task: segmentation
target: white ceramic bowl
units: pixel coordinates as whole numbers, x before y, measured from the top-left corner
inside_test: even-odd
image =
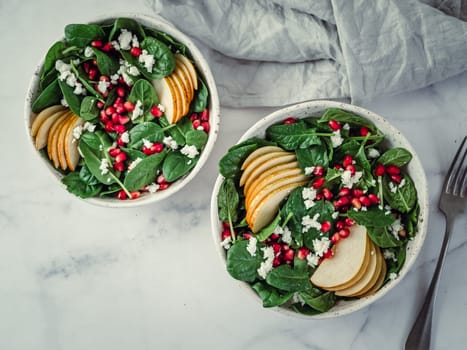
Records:
[[[140,198],[133,200],[121,200],[110,198],[93,198],[83,199],[87,202],[98,205],[108,207],[132,207],[152,203],[167,198],[181,189],[192,180],[204,165],[210,154],[217,138],[219,127],[220,111],[219,100],[217,90],[213,76],[207,62],[200,51],[190,39],[173,25],[162,17],[152,17],[140,14],[117,14],[110,17],[99,17],[88,23],[102,24],[111,23],[117,18],[122,17],[134,19],[144,26],[162,31],[168,34],[186,46],[190,55],[202,77],[206,83],[209,90],[209,99],[208,103],[210,116],[210,130],[208,140],[203,150],[196,166],[186,175],[172,184],[166,190],[154,193],[144,193]],[[30,83],[25,102],[24,111],[24,121],[32,149],[50,174],[54,176],[59,186],[66,190],[66,186],[61,183],[61,178],[64,176],[54,168],[47,159],[44,159],[34,147],[30,131],[31,123],[35,115],[31,110],[32,103],[38,95],[38,89],[42,67],[44,62],[45,54],[36,69]],[[50,47],[55,41],[65,39],[62,37],[55,40],[50,40]],[[72,194],[73,197],[80,198]]]
[[[413,240],[408,243],[406,260],[397,278],[387,283],[378,291],[370,296],[350,301],[340,301],[327,312],[312,316],[304,315],[282,307],[275,307],[274,310],[298,317],[316,319],[328,318],[340,316],[359,310],[379,299],[398,284],[407,273],[416,260],[425,239],[428,220],[428,194],[426,177],[420,160],[412,146],[402,133],[381,116],[357,106],[333,101],[312,101],[298,104],[278,110],[268,115],[257,122],[240,138],[239,143],[253,137],[265,138],[265,130],[271,125],[278,123],[288,117],[301,118],[312,116],[321,116],[324,111],[329,108],[337,108],[348,111],[366,118],[370,120],[385,134],[387,145],[391,147],[404,147],[412,153],[413,157],[407,168],[408,172],[412,178],[416,187],[420,209],[418,232]],[[226,263],[226,252],[221,245],[220,234],[222,230],[218,215],[217,194],[224,177],[218,176],[213,191],[211,201],[211,222],[213,239],[224,267]],[[253,289],[245,282],[237,281],[232,278],[232,282],[238,284],[252,297],[256,299],[260,306],[262,302]]]

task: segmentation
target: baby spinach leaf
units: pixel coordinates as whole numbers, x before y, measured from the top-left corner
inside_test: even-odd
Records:
[[[320,145],[322,140],[317,136],[315,130],[311,128],[307,128],[304,122],[300,121],[292,124],[284,124],[272,125],[266,130],[266,134],[268,138],[275,142],[280,146],[287,150],[295,150],[299,148],[306,148],[312,145]]]
[[[358,115],[339,109],[332,108],[326,110],[322,117],[319,119],[319,123],[326,123],[331,120],[337,121],[341,123],[348,123],[352,126],[365,126],[373,133],[377,133],[377,129],[373,123],[366,119]]]
[[[124,151],[127,155],[129,159],[129,161],[133,161],[139,158],[143,159],[147,157],[147,155],[143,153],[144,152],[138,150],[125,147],[121,147],[122,151]]]
[[[261,299],[263,303],[263,307],[270,308],[268,307],[273,307],[282,305],[292,298],[293,292],[284,293],[280,293],[276,288],[270,286],[263,282],[259,281],[252,285],[252,288],[256,291],[258,295]]]
[[[316,315],[322,313],[312,308],[306,304],[302,305],[298,303],[296,303],[291,306],[292,310],[293,310],[298,313],[311,316]]]
[[[58,41],[50,47],[46,55],[43,66],[41,77],[41,81],[51,72],[55,72],[55,64],[57,60],[63,57],[63,53],[62,52],[66,49],[66,45],[63,41]]]
[[[264,146],[277,146],[277,144],[273,142],[262,139],[258,137],[253,137],[251,138],[246,140],[233,146],[228,149],[229,152],[247,145],[254,145],[258,148]]]
[[[52,83],[45,88],[35,100],[31,107],[32,111],[36,114],[45,108],[60,103],[62,94],[57,77]]]
[[[371,208],[366,211],[355,211],[351,210],[347,212],[347,216],[349,217],[359,224],[366,227],[385,227],[390,225],[396,220],[392,214],[386,214],[385,211],[378,208]]]
[[[377,162],[382,164],[385,165],[390,165],[388,164],[394,165],[398,167],[401,167],[409,163],[412,158],[412,154],[410,152],[403,148],[392,148],[383,153],[378,159]]]
[[[105,38],[105,33],[102,28],[98,25],[94,24],[70,24],[65,27],[65,37],[67,41],[71,45],[77,46],[83,48],[87,45],[94,40],[101,40]]]
[[[199,130],[190,130],[186,135],[186,144],[189,145],[193,145],[199,150],[203,148],[206,143],[208,138],[207,134],[203,131]]]
[[[305,168],[315,166],[322,166],[325,168],[327,168],[329,164],[329,160],[326,147],[325,145],[314,145],[307,148],[300,148],[296,150],[297,160],[301,169],[305,172]]]
[[[128,172],[124,180],[124,186],[130,191],[134,191],[138,190],[154,181],[156,174],[157,170],[167,154],[166,149],[163,152],[149,156],[143,159],[132,169]]]
[[[198,79],[200,84],[199,83],[199,88],[191,104],[191,109],[195,112],[202,112],[207,106],[209,93],[206,85],[203,81],[202,79]]]
[[[100,110],[98,109],[96,104],[97,100],[97,98],[92,96],[86,96],[81,103],[79,116],[83,119],[87,121],[94,121],[98,119]]]
[[[403,186],[392,184],[393,188],[395,188],[395,191],[391,190],[390,180],[383,178],[383,187],[384,197],[392,208],[396,209],[403,213],[407,213],[414,207],[416,203],[417,195],[415,187],[410,177],[406,173],[403,176]]]
[[[322,222],[327,221],[332,222],[333,220],[332,215],[334,211],[333,205],[328,201],[321,200],[316,202],[314,206],[307,210],[307,214],[312,218],[317,214],[319,214],[319,221]],[[304,245],[310,249],[314,249],[313,241],[321,236],[321,232],[319,229],[312,227],[307,231],[303,233],[303,239]],[[297,221],[301,224],[301,217],[296,217]]]
[[[385,282],[389,280],[389,276],[393,273],[398,273],[401,269],[405,262],[406,258],[406,244],[400,246],[399,247],[391,248],[390,251],[393,252],[396,258],[396,262],[392,259],[386,260],[387,267],[387,271],[386,275]]]
[[[127,146],[131,148],[140,150],[144,143],[144,139],[151,142],[162,141],[164,137],[164,134],[162,128],[154,122],[144,122],[137,125],[132,128],[129,132],[129,136],[130,140]]]
[[[194,130],[191,122],[188,118],[184,118],[177,123],[173,125],[169,123],[165,116],[163,116],[157,119],[163,128],[167,128],[164,132],[173,138],[174,141],[181,147],[186,144],[186,140],[185,136],[188,130]],[[187,124],[189,124],[189,128],[186,128]]]
[[[121,29],[125,29],[138,36],[139,39],[144,38],[146,37],[145,33],[141,25],[136,21],[132,19],[128,18],[118,18],[115,20],[109,35],[109,41],[115,40],[114,39],[114,38],[118,38]]]
[[[231,179],[225,179],[220,187],[217,197],[218,206],[219,210],[219,217],[221,221],[228,222],[236,222],[238,213],[237,209],[239,204],[239,196],[233,180]]]
[[[107,173],[103,174],[101,168],[101,162],[104,157],[101,151],[97,151],[89,146],[88,144],[81,139],[79,145],[79,149],[84,159],[86,165],[89,169],[92,174],[102,183],[106,185],[112,184],[116,182],[116,175],[112,171],[111,164],[109,164],[109,168]]]
[[[227,270],[232,277],[238,280],[249,282],[253,282],[257,276],[257,270],[260,266],[263,259],[263,254],[261,250],[262,244],[258,242],[256,252],[253,257],[246,248],[249,244],[249,240],[237,240],[227,252]]]
[[[173,50],[171,51],[178,51],[184,55],[186,55],[186,46],[172,38],[171,36],[163,32],[149,29],[148,31],[149,35],[150,35],[159,40],[163,42]]]
[[[245,144],[247,145],[230,150],[227,154],[223,156],[219,162],[219,170],[221,174],[226,178],[234,178],[240,175],[241,170],[241,166],[243,162],[251,152],[259,147],[255,144]]]
[[[98,183],[94,183],[94,181],[86,181],[86,178],[90,179],[90,177],[83,178],[79,172],[75,171],[71,172],[61,179],[62,183],[66,185],[68,191],[73,194],[81,198],[88,198],[96,196],[101,192],[102,188],[102,184]],[[84,169],[85,167],[81,168]]]
[[[139,100],[141,102],[143,111],[143,115],[149,111],[153,106],[159,104],[159,99],[152,85],[147,80],[143,79],[138,79],[135,83],[128,97],[128,100],[136,104]],[[142,117],[139,117],[134,120],[134,122],[142,121],[141,120]]]
[[[343,172],[337,169],[333,168],[328,168],[327,171],[325,178],[325,180],[326,186],[330,186],[329,187],[339,180],[341,177]]]
[[[289,265],[280,265],[270,271],[266,277],[266,281],[269,285],[277,288],[284,291],[293,292],[310,290],[312,287],[310,280],[310,277],[307,271],[298,270],[294,269]]]
[[[165,178],[168,182],[172,182],[178,179],[189,172],[196,164],[198,160],[198,157],[191,159],[183,155],[179,151],[175,151],[168,154],[162,166],[162,172]]]
[[[96,152],[106,152],[111,147],[112,143],[111,139],[109,138],[108,134],[101,130],[98,130],[94,132],[89,132],[87,131],[82,134],[80,140],[85,143]]]
[[[337,298],[333,292],[329,292],[321,293],[320,295],[316,295],[316,293],[300,292],[299,294],[301,298],[305,301],[305,303],[314,309],[320,312],[325,312],[327,311],[336,304]]]
[[[109,77],[114,74],[119,70],[120,66],[118,60],[114,58],[102,51],[96,48],[92,48],[94,53],[96,57],[98,68],[101,73]]]
[[[260,231],[256,236],[257,240],[259,241],[263,241],[267,239],[275,230],[279,224],[281,217],[280,213],[278,213],[275,218],[274,220]]]
[[[396,238],[393,234],[388,231],[387,227],[371,227],[367,226],[367,232],[372,241],[377,245],[382,248],[396,247],[402,245],[404,242]]]
[[[150,72],[138,59],[133,59],[129,62],[136,66],[144,76],[148,79],[159,79],[167,76],[171,74],[175,67],[175,59],[173,54],[169,48],[162,42],[152,37],[146,37],[141,43],[140,45],[142,49],[147,51],[149,55],[154,56],[155,62]]]
[[[73,93],[73,88],[68,85],[67,85],[65,81],[58,80],[58,83],[61,91],[69,107],[74,114],[79,115],[80,111],[80,107],[82,98],[77,95]]]

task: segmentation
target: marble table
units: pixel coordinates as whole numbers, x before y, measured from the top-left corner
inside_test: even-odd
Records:
[[[215,180],[218,160],[230,145],[256,120],[273,110],[272,108],[223,109],[221,129],[216,147],[206,165],[189,186],[168,200],[141,208],[120,210],[96,207],[74,198],[59,187],[31,151],[23,123],[23,102],[28,83],[36,63],[54,39],[59,37],[65,24],[85,21],[93,16],[126,11],[148,11],[147,3],[140,1],[74,1],[44,0],[34,2],[0,1],[1,76],[0,103],[2,107],[0,149],[1,168],[0,219],[0,349],[10,350],[139,349],[396,349],[401,348],[421,305],[434,268],[444,229],[444,220],[436,208],[442,180],[455,150],[467,130],[467,73],[421,90],[392,97],[379,98],[364,106],[384,116],[407,135],[421,158],[429,181],[431,209],[428,236],[414,268],[395,289],[369,307],[341,318],[317,321],[294,318],[264,309],[240,289],[221,265],[211,238],[209,211],[211,190]],[[440,285],[434,321],[434,349],[462,349],[467,342],[465,327],[467,316],[467,218],[465,214],[456,223]]]

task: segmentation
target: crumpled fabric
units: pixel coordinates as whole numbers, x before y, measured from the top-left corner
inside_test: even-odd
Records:
[[[152,12],[165,18],[194,40],[207,60],[215,78],[222,106],[236,107],[261,106],[280,106],[315,99],[339,99],[350,98],[353,103],[360,104],[368,102],[378,96],[396,94],[424,87],[466,71],[467,64],[467,2],[460,0],[309,0],[146,0]]]

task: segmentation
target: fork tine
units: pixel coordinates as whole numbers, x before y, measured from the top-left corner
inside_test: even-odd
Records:
[[[467,166],[464,170],[462,178],[461,177],[460,197],[463,198],[467,195]]]
[[[457,180],[458,179],[458,175],[461,169],[466,155],[466,151],[462,152],[467,139],[467,136],[465,136],[455,155],[447,174],[446,180],[444,186],[444,191],[447,193],[453,193],[455,189]],[[458,161],[462,153],[462,157],[460,163]]]
[[[465,173],[464,161],[465,161],[467,153],[467,149],[466,149],[459,163],[459,165],[458,169],[456,173],[456,177],[454,185],[453,194],[454,195],[456,196],[461,195],[462,191],[463,182]]]

